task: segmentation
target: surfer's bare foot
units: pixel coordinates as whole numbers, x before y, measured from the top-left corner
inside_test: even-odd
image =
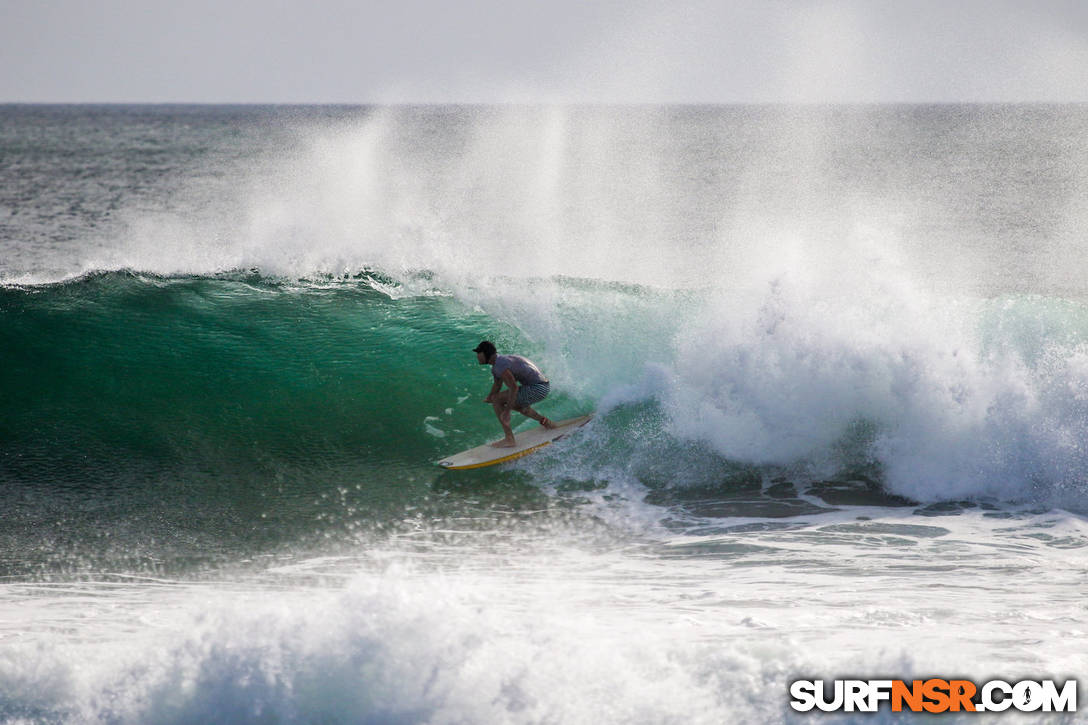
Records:
[[[512,438],[506,439],[490,443],[491,447],[500,448],[508,448],[516,446],[516,441]]]
[[[540,422],[543,427],[547,429],[553,429],[557,427],[551,420],[546,417],[543,417]]]

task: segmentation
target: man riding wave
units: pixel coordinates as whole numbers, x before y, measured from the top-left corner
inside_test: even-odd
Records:
[[[510,424],[510,411],[514,410],[537,421],[546,428],[555,428],[554,422],[532,409],[531,405],[544,399],[550,393],[550,383],[534,363],[521,355],[499,355],[493,342],[484,340],[474,349],[479,363],[491,365],[494,383],[484,402],[492,404],[505,434],[505,439],[490,444],[495,447],[513,447],[517,444]],[[504,383],[507,389],[501,390]]]

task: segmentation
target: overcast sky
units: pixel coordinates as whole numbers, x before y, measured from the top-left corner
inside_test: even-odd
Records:
[[[0,102],[303,102],[307,103],[492,102],[707,102],[1088,101],[1088,1],[1079,0],[680,0],[673,2],[566,0],[305,0],[0,0]]]

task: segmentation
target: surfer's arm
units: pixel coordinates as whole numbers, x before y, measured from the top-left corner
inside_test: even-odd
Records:
[[[488,403],[492,402],[494,395],[498,393],[501,387],[502,379],[496,378],[492,387],[484,402]]]

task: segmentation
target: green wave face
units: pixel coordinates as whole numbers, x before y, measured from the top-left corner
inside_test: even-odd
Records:
[[[494,335],[497,325],[446,296],[422,296],[393,299],[363,282],[287,285],[257,279],[149,278],[113,273],[45,287],[0,289],[0,402],[0,479],[9,491],[22,493],[20,514],[28,527],[45,526],[54,532],[53,549],[81,524],[53,522],[50,515],[73,508],[90,519],[112,521],[117,528],[136,527],[140,518],[159,517],[165,536],[209,535],[208,548],[237,545],[237,539],[273,540],[311,534],[362,520],[381,522],[410,500],[418,500],[440,472],[432,462],[499,430],[489,409],[481,403],[490,379],[470,351],[481,338]],[[274,530],[271,520],[295,531]]]
[[[15,448],[39,453],[42,465],[69,452],[114,469],[145,457],[159,461],[247,461],[257,465],[275,458],[326,463],[366,456],[385,461],[406,461],[424,452],[411,425],[443,402],[456,400],[452,390],[443,396],[441,388],[467,389],[472,377],[465,363],[480,324],[470,319],[456,320],[445,314],[446,300],[425,297],[394,301],[366,287],[295,290],[230,281],[198,279],[147,282],[121,276],[111,275],[31,293],[4,290],[6,364],[2,380],[5,405],[4,434]],[[63,479],[70,474],[58,460],[50,474]],[[82,465],[77,478],[95,467]]]

